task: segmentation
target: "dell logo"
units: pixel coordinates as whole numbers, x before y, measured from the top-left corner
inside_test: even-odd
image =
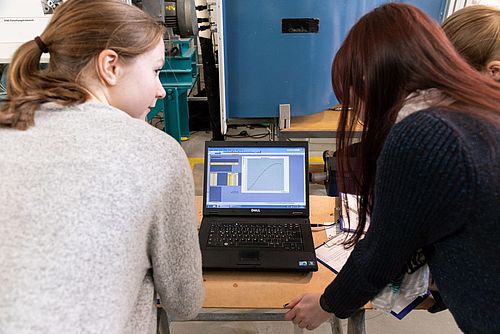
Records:
[[[260,209],[251,209],[251,213],[252,212],[260,213]]]

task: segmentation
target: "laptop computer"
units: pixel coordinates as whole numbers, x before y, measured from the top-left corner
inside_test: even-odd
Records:
[[[318,270],[309,219],[308,148],[307,142],[299,141],[289,141],[285,142],[273,141],[266,142],[262,141],[215,141],[205,143],[203,202],[203,217],[200,228],[199,235],[204,270],[249,270],[272,271],[314,271]]]

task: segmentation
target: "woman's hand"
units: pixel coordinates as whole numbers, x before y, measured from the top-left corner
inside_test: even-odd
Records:
[[[308,293],[295,298],[285,305],[285,307],[290,309],[285,315],[284,319],[293,321],[293,323],[298,325],[298,327],[313,330],[329,319],[333,315],[327,312],[322,309],[319,302],[321,294],[317,293]]]

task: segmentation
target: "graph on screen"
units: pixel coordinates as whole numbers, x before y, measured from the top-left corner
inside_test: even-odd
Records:
[[[248,156],[243,158],[242,165],[242,193],[289,193],[289,157],[277,156],[255,157]]]

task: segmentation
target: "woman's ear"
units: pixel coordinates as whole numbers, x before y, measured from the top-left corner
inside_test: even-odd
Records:
[[[499,81],[500,83],[500,60],[491,60],[493,61],[489,61],[486,65],[486,70],[487,74],[491,76],[495,81]]]
[[[119,59],[118,54],[114,51],[109,49],[105,49],[97,56],[96,70],[98,77],[102,84],[106,86],[112,86],[116,85],[118,77]]]

